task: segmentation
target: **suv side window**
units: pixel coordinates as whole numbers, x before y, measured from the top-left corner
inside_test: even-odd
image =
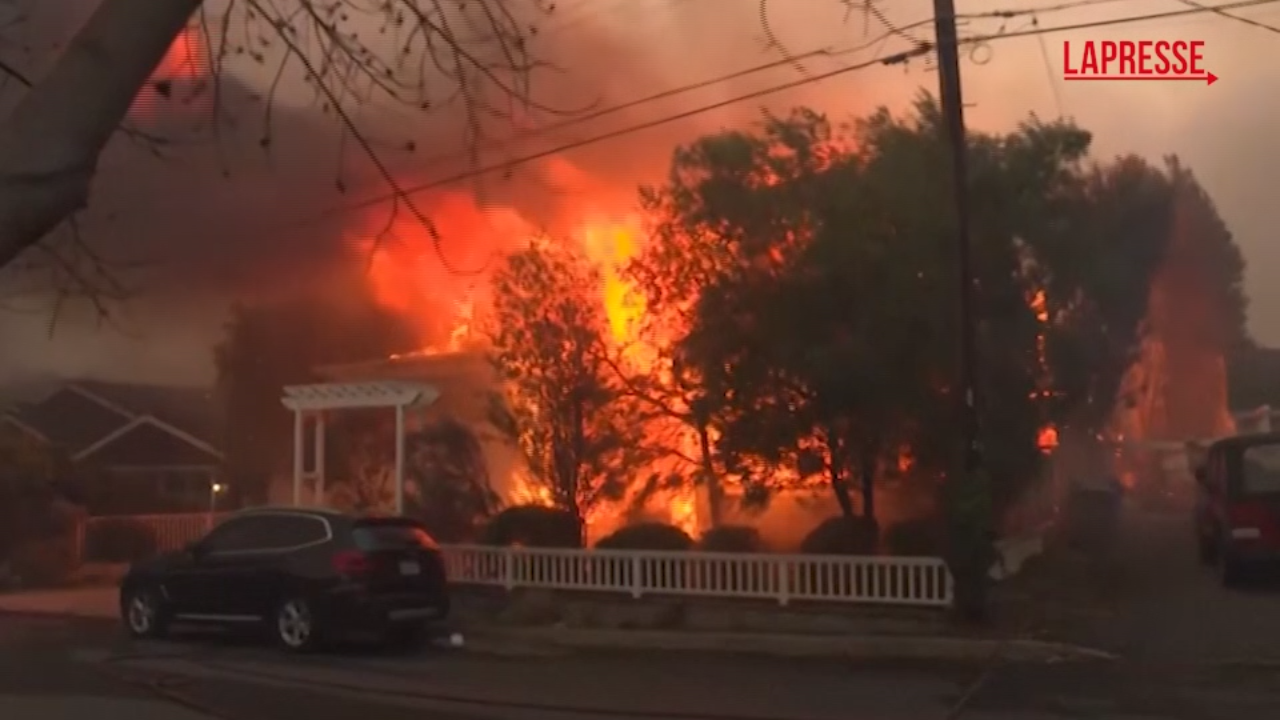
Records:
[[[282,513],[270,516],[271,522],[270,528],[264,541],[263,549],[288,549],[324,541],[330,535],[325,521],[317,516],[297,513]]]
[[[216,528],[206,537],[203,543],[208,552],[235,552],[262,549],[264,541],[269,538],[271,519],[263,516],[252,516],[240,518],[232,518]]]

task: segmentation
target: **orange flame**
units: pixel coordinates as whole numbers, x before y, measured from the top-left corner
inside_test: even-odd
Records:
[[[1052,380],[1049,376],[1045,334],[1043,328],[1037,335],[1036,341],[1037,359],[1041,388],[1038,392],[1033,393],[1033,397],[1046,398],[1052,396],[1052,391],[1047,387]],[[1047,325],[1050,319],[1047,302],[1047,295],[1043,289],[1039,288],[1034,292],[1029,300],[1029,306],[1041,326]],[[1059,446],[1058,429],[1050,423],[1038,431],[1037,446],[1043,452],[1048,453]]]
[[[511,207],[489,206],[481,209],[469,195],[448,192],[423,203],[444,241],[439,248],[417,221],[407,216],[386,227],[386,218],[370,216],[350,233],[350,243],[368,263],[368,273],[375,299],[388,309],[420,320],[426,353],[462,350],[472,335],[478,305],[483,308],[490,300],[487,283],[468,278],[469,287],[460,287],[458,274],[441,265],[440,253],[447,254],[450,266],[471,269],[485,265],[495,254],[523,246],[538,235],[538,224]],[[572,209],[572,218],[560,218],[559,225],[569,228],[568,236],[602,277],[598,300],[607,318],[609,343],[631,371],[645,371],[653,350],[640,341],[640,326],[646,307],[625,276],[625,268],[641,251],[644,236],[640,216],[629,210],[620,212],[608,203],[587,203]],[[697,530],[697,505],[693,488],[672,491],[660,499],[671,522],[693,535]],[[520,469],[507,480],[508,503],[554,505],[553,494]],[[568,162],[558,158],[547,170],[560,179],[570,181],[584,198],[596,199],[608,196],[600,188],[582,186],[590,180]],[[586,518],[592,535],[598,535],[620,520],[602,509]],[[452,315],[444,333],[437,324],[441,313]]]

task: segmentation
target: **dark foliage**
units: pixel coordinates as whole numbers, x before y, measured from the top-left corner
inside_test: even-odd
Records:
[[[865,518],[840,516],[827,519],[818,525],[802,540],[800,551],[805,554],[840,555],[874,555],[878,549],[879,535],[877,526]]]
[[[947,544],[947,536],[946,525],[942,518],[927,516],[902,521],[889,526],[884,534],[885,545],[891,554],[899,556],[920,556],[937,557],[944,556]]]
[[[488,545],[507,546],[579,548],[583,546],[581,522],[572,513],[561,509],[537,505],[522,505],[504,509],[490,519],[480,536],[480,543]]]
[[[631,525],[620,528],[597,542],[595,546],[598,549],[670,551],[683,551],[692,549],[695,543],[691,537],[681,529],[673,525],[654,522]]]
[[[698,549],[709,552],[744,553],[753,553],[765,551],[764,545],[759,531],[755,527],[745,526],[724,525],[711,528],[701,535],[698,541]]]

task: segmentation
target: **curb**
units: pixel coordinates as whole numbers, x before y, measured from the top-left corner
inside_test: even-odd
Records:
[[[1039,663],[1119,660],[1118,656],[1101,650],[1068,644],[1027,639],[993,639],[933,636],[830,636],[694,633],[666,631],[590,631],[559,629],[477,630],[467,634],[485,645],[518,644],[581,650],[651,650],[745,654],[782,658],[828,658],[890,660],[1005,661]]]
[[[1064,643],[1027,639],[999,639],[934,636],[838,636],[689,632],[638,630],[574,630],[562,628],[491,628],[460,628],[468,650],[482,654],[534,656],[553,650],[654,651],[739,654],[778,658],[811,659],[986,661],[1001,660],[1020,663],[1107,662],[1119,660],[1119,656],[1097,649]],[[0,608],[0,618],[89,621],[115,625],[118,619],[100,614],[62,611],[10,610]]]

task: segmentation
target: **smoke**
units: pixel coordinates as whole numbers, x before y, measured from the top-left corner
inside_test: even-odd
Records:
[[[928,2],[884,4],[885,21],[839,0],[800,0],[740,3],[681,0],[569,0],[538,24],[528,49],[541,62],[529,89],[538,107],[511,103],[511,118],[481,117],[481,152],[471,153],[476,128],[450,84],[437,82],[430,110],[408,108],[380,97],[359,107],[355,117],[381,161],[403,187],[430,184],[493,165],[498,171],[442,183],[414,197],[425,216],[440,222],[434,239],[400,203],[395,236],[380,241],[421,246],[422,255],[442,257],[424,275],[452,293],[474,281],[463,271],[482,267],[504,248],[501,233],[445,218],[462,197],[482,222],[501,226],[501,214],[511,208],[530,224],[549,228],[585,204],[601,204],[613,211],[634,206],[636,185],[662,179],[673,147],[706,132],[749,124],[764,109],[812,105],[840,120],[884,106],[901,109],[919,90],[936,88],[936,75],[926,61],[872,68],[632,132],[625,130],[903,49],[932,35]],[[19,305],[36,313],[0,317],[0,328],[11,341],[5,371],[39,368],[111,375],[200,379],[209,374],[208,350],[230,302],[282,293],[366,270],[368,238],[391,216],[391,201],[352,206],[389,193],[389,187],[359,147],[315,98],[296,65],[284,74],[269,120],[264,97],[276,65],[235,61],[219,88],[220,134],[213,136],[209,98],[183,103],[181,91],[150,117],[156,131],[177,139],[160,160],[122,137],[109,148],[81,226],[95,249],[114,261],[136,293],[104,330],[84,308],[62,315],[55,336],[48,341],[48,298],[24,292]],[[1033,112],[1043,117],[1072,116],[1097,133],[1101,153],[1132,150],[1154,157],[1174,150],[1194,167],[1255,259],[1253,277],[1274,261],[1250,234],[1261,233],[1265,203],[1252,204],[1280,147],[1265,130],[1259,92],[1269,36],[1226,19],[1195,16],[1184,20],[997,42],[963,64],[971,125],[977,129],[1003,128]],[[1223,81],[1209,88],[1183,83],[1146,84],[1141,87],[1064,87],[1060,80],[1061,40],[1128,38],[1145,33],[1207,39],[1206,58]],[[4,6],[25,9],[26,22],[0,28],[0,56],[39,75],[92,6],[91,0],[11,0]],[[1043,14],[1040,27],[1167,10],[1167,4],[1140,1]],[[572,118],[772,61],[778,66],[580,122]],[[961,34],[996,33],[1004,20],[970,20]],[[562,152],[551,151],[615,131],[625,135]],[[10,273],[6,283],[28,289],[41,278]],[[0,91],[0,102],[11,102],[20,90],[11,83]],[[537,153],[547,157],[518,165],[503,164]],[[1268,313],[1267,302],[1257,302],[1255,324]],[[534,4],[510,2],[517,12]],[[1004,8],[961,8],[962,13]]]
[[[364,269],[366,240],[393,213],[390,201],[342,211],[363,198],[389,194],[390,188],[352,137],[314,100],[299,71],[287,71],[268,114],[265,92],[273,78],[274,64],[233,63],[219,85],[216,109],[210,92],[192,94],[199,80],[180,78],[133,123],[172,141],[158,158],[140,144],[118,136],[103,156],[90,207],[78,222],[89,242],[134,293],[102,330],[85,306],[63,308],[52,340],[46,340],[51,307],[44,274],[25,267],[6,272],[7,298],[26,313],[0,318],[10,338],[22,338],[24,351],[8,355],[11,370],[43,366],[66,371],[198,377],[209,369],[204,355],[230,302],[284,293]],[[734,13],[702,3],[614,4],[571,3],[544,20],[529,49],[545,66],[533,75],[530,96],[538,107],[514,105],[513,118],[483,121],[480,153],[469,152],[476,137],[460,98],[423,113],[377,97],[355,117],[379,160],[404,187],[438,180],[687,110],[796,74],[791,67],[540,133],[574,116],[777,58],[760,43],[757,13]],[[431,275],[448,280],[452,269],[480,267],[504,246],[477,228],[438,216],[462,196],[478,209],[514,207],[534,225],[553,228],[565,209],[590,199],[616,207],[634,204],[636,184],[659,177],[676,142],[757,116],[757,108],[743,105],[450,184],[413,196],[420,210],[437,225],[435,240],[401,202],[395,212],[399,232],[378,242],[429,243],[444,259]],[[5,30],[5,56],[38,78],[92,7],[86,0],[18,1],[24,21]],[[21,90],[10,85],[2,98],[10,104]]]

